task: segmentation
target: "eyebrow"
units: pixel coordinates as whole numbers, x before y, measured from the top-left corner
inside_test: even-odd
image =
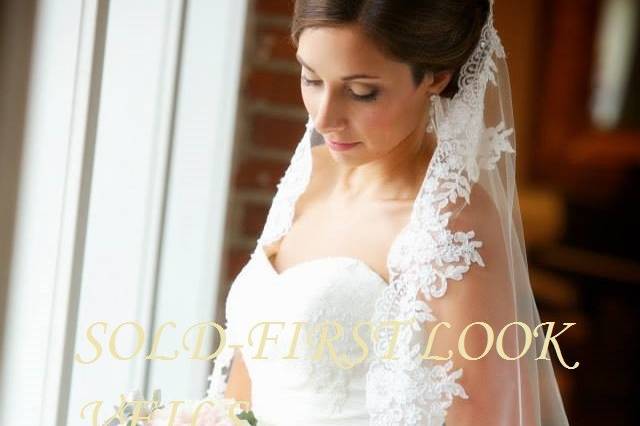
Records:
[[[343,81],[347,81],[357,79],[377,79],[381,78],[377,76],[373,76],[365,74],[354,74],[356,75],[347,76],[342,78]],[[316,73],[316,71],[312,69],[309,65],[306,64],[298,54],[296,54],[296,58],[299,63],[310,71],[314,73]]]

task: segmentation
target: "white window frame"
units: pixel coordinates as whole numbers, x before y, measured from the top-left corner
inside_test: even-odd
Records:
[[[83,425],[91,423],[80,419],[78,407],[84,401],[103,399],[106,413],[117,400],[117,393],[137,388],[147,392],[161,387],[164,399],[203,397],[211,363],[190,361],[182,350],[180,333],[193,323],[215,319],[221,274],[221,264],[243,60],[248,0],[40,0],[37,9],[15,226],[0,368],[0,424]],[[176,362],[150,363],[139,356],[125,364],[102,358],[106,362],[82,365],[73,361],[74,353],[92,354],[85,335],[87,325],[101,319],[109,324],[109,333],[122,321],[137,320],[145,329],[144,355],[151,349],[149,336],[163,322],[176,321],[179,328],[167,333],[166,345],[159,348],[162,355],[181,350]],[[134,342],[124,339],[121,346],[124,353]],[[212,335],[207,336],[206,345],[212,345]]]

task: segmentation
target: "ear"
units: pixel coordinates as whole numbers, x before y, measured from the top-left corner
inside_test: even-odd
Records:
[[[429,92],[436,94],[439,94],[447,87],[451,80],[453,75],[451,71],[442,71],[434,74],[433,75],[432,81],[429,85]]]

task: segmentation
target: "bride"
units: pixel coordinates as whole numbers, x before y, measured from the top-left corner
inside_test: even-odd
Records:
[[[545,343],[529,281],[514,178],[515,138],[505,54],[493,23],[493,0],[296,0],[291,34],[301,68],[301,93],[309,118],[304,134],[280,183],[252,257],[235,279],[226,300],[226,346],[216,359],[207,397],[231,397],[249,402],[261,425],[444,425],[568,425],[549,357],[538,356]]]

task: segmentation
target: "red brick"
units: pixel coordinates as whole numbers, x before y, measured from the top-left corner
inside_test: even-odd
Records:
[[[253,159],[249,158],[244,160],[240,165],[236,172],[235,181],[236,188],[245,189],[267,189],[275,192],[276,187],[288,165],[281,161],[277,161],[257,159]]]
[[[303,121],[291,119],[271,117],[262,115],[256,115],[253,120],[251,139],[252,143],[256,146],[288,150],[292,153],[304,133],[305,125]]]
[[[257,31],[257,39],[256,56],[262,61],[268,61],[274,59],[295,61],[295,55],[296,49],[290,39],[289,31],[280,29],[268,28],[264,28]]]
[[[269,14],[274,15],[291,16],[293,12],[294,4],[294,0],[258,0],[256,6],[256,11],[259,13]]]
[[[244,215],[242,221],[242,232],[244,236],[258,238],[264,227],[269,208],[269,204],[252,202],[247,202],[244,207]]]
[[[253,70],[250,74],[246,90],[246,95],[255,99],[260,99],[274,103],[294,105],[298,106],[303,105],[300,90],[299,76],[263,70]]]

